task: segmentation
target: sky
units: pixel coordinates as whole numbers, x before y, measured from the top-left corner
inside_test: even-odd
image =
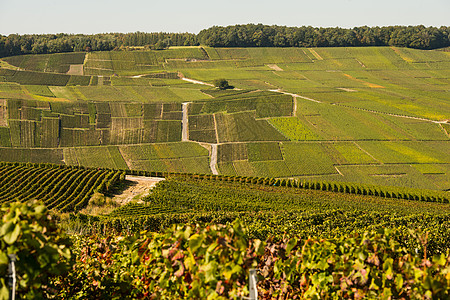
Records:
[[[254,23],[260,23],[270,25],[329,27],[351,28],[358,26],[416,25],[435,26],[450,26],[450,0],[281,0],[229,0],[225,1],[203,0],[103,0],[0,0],[0,34],[6,35],[16,33],[20,34],[61,33],[82,33],[87,34],[113,32],[188,32],[195,33],[215,25],[220,26]]]

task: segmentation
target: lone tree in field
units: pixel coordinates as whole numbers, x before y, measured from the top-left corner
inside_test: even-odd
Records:
[[[231,88],[231,87],[228,82],[227,80],[223,79],[218,79],[214,80],[214,86],[222,90],[228,89]]]

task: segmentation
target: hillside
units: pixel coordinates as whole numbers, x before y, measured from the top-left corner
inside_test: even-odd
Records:
[[[172,47],[167,50],[157,51],[145,50],[10,56],[0,60],[0,161],[45,162],[93,167],[142,170],[309,179],[446,190],[450,189],[449,132],[450,106],[448,93],[450,82],[450,52],[428,51],[394,47],[338,48],[240,48]],[[221,92],[208,85],[218,78],[226,78],[235,89]],[[193,79],[205,84],[194,83],[184,79]]]

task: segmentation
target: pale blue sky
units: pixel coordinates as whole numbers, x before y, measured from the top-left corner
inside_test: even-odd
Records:
[[[450,26],[450,0],[296,0],[229,0],[225,1],[201,0],[160,0],[156,1],[130,0],[0,0],[0,34],[7,35],[13,33],[80,33],[129,32],[141,31],[146,32],[188,32],[197,33],[201,30],[216,25],[224,26],[238,24],[257,23],[296,26],[310,25],[316,27],[340,27],[351,28],[357,26],[415,25],[436,26]]]

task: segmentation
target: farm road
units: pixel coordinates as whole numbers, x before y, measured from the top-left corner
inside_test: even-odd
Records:
[[[184,77],[180,79],[182,79],[182,80],[196,84],[200,84],[215,87],[213,86],[215,85],[211,84],[197,80],[186,78]]]
[[[282,91],[278,89],[277,90],[273,89],[275,90],[270,90],[268,91],[280,93],[288,95],[290,95],[295,98],[300,98],[314,102],[319,103],[323,103],[323,102],[310,98],[303,96],[302,96],[295,94]]]
[[[188,122],[188,106],[190,102],[185,102],[183,103],[182,104],[182,141],[189,141]]]
[[[267,66],[272,69],[276,71],[285,71],[277,65],[275,64],[268,64]]]
[[[210,166],[211,170],[214,175],[218,175],[219,174],[216,167],[217,165],[217,159],[218,149],[217,144],[211,144],[211,153]]]
[[[114,201],[122,205],[126,204],[131,201],[138,199],[149,194],[151,189],[160,181],[164,180],[164,178],[153,177],[133,176],[127,175],[125,179],[128,181],[129,185],[121,194],[117,195],[113,198]]]

